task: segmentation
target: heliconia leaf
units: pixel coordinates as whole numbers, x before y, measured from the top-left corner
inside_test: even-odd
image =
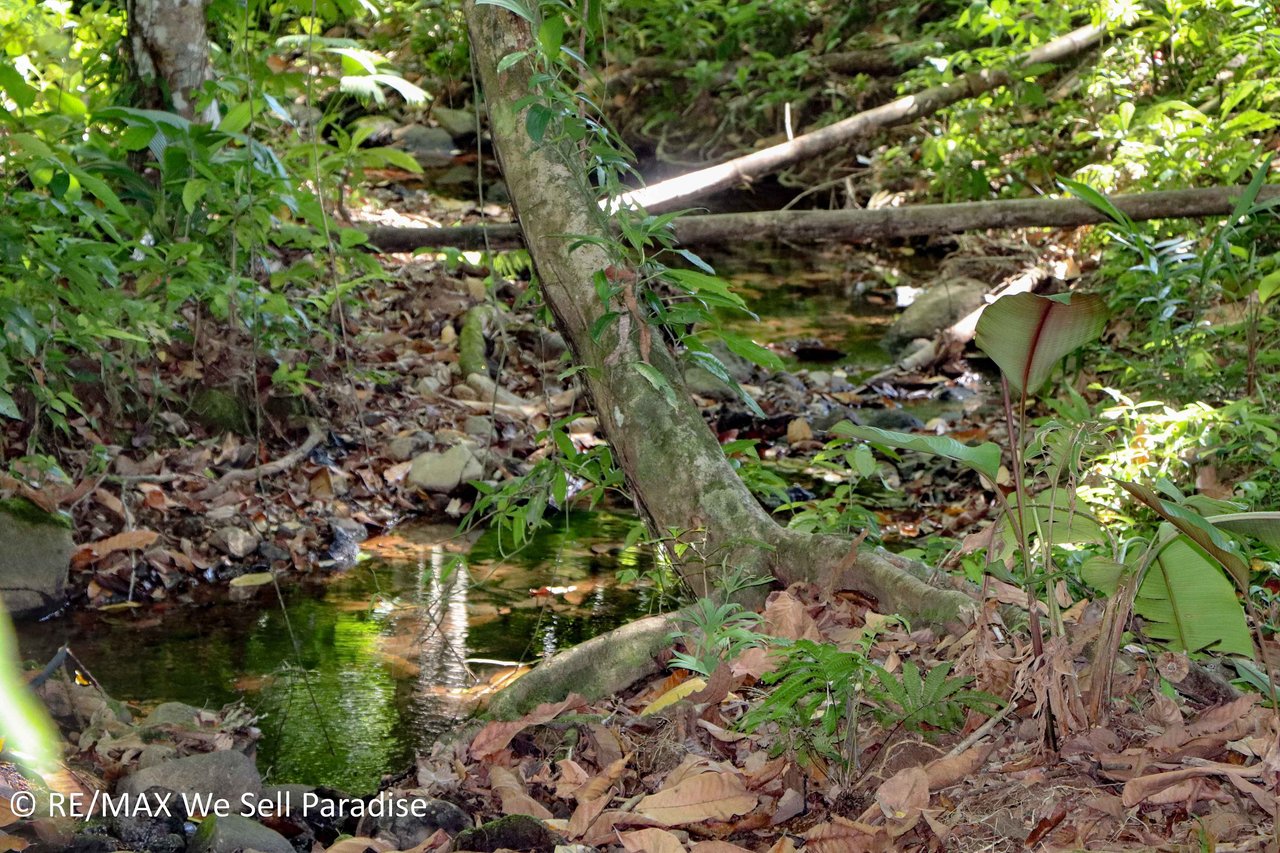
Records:
[[[1178,536],[1162,549],[1146,572],[1134,602],[1134,611],[1145,620],[1144,630],[1149,636],[1166,642],[1175,650],[1194,652],[1209,650],[1223,654],[1237,654],[1252,658],[1253,648],[1243,608],[1229,580],[1210,557],[1186,536]]]
[[[1099,337],[1105,325],[1106,311],[1102,298],[1094,295],[1074,295],[1069,302],[1028,293],[1006,295],[985,308],[976,326],[976,345],[995,361],[1011,385],[1018,391],[1033,395],[1046,383],[1055,364],[1071,352]]]
[[[1139,484],[1123,481],[1116,481],[1128,492],[1159,515],[1202,548],[1226,570],[1241,591],[1248,591],[1250,571],[1247,561],[1234,549],[1234,543],[1224,536],[1205,518],[1172,502],[1163,500],[1152,489]]]
[[[1243,512],[1209,516],[1206,520],[1215,526],[1236,534],[1251,536],[1263,542],[1275,550],[1280,552],[1280,512]]]

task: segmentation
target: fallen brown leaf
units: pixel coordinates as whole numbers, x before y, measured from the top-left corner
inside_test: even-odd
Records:
[[[642,798],[636,806],[636,813],[657,820],[668,827],[708,820],[727,820],[736,815],[744,814],[754,808],[758,800],[756,795],[748,792],[741,777],[734,773],[722,772],[704,772],[686,779],[674,786]]]

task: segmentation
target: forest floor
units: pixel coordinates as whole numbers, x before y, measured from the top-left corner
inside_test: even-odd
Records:
[[[852,591],[798,586],[772,593],[757,632],[781,641],[831,644],[909,683],[912,673],[936,672],[1000,699],[1000,711],[938,702],[948,713],[875,715],[843,685],[825,685],[809,714],[744,729],[744,714],[783,702],[767,680],[780,661],[757,646],[701,677],[679,669],[638,686],[632,693],[591,703],[575,695],[515,721],[475,725],[397,778],[393,791],[452,800],[477,822],[530,814],[537,825],[498,824],[483,849],[545,849],[717,853],[770,851],[1274,849],[1280,723],[1255,695],[1236,697],[1198,682],[1185,656],[1124,652],[1109,683],[1091,665],[1107,615],[1104,604],[1058,592],[1067,632],[1034,657],[1023,616],[1008,616],[1026,594],[993,579],[986,583],[980,621],[947,632],[901,624]],[[558,375],[563,344],[517,309],[522,283],[485,288],[487,270],[425,258],[387,256],[388,282],[365,290],[342,318],[343,336],[322,345],[327,365],[290,413],[255,412],[256,439],[202,425],[196,412],[164,415],[136,426],[128,446],[104,440],[80,423],[87,444],[104,444],[112,456],[109,472],[41,489],[10,483],[48,508],[73,508],[79,546],[74,559],[76,606],[119,609],[186,604],[239,576],[326,571],[350,564],[361,540],[415,514],[457,520],[469,510],[473,492],[460,486],[414,486],[414,466],[464,442],[486,478],[503,482],[548,450],[539,434],[552,421],[584,407]],[[823,446],[812,408],[892,411],[902,397],[958,386],[966,366],[956,361],[926,374],[902,375],[868,390],[817,382],[812,374],[744,377],[769,418],[743,421],[741,406],[709,396],[700,400],[722,438],[760,437],[765,456],[806,460]],[[990,510],[975,481],[908,459],[894,472],[896,501],[878,514],[889,540],[976,531]],[[188,396],[251,364],[244,342],[229,340],[163,359],[152,380]],[[463,316],[486,303],[499,308],[487,330],[497,386],[469,380],[456,371]],[[282,818],[272,828],[331,851],[400,850],[403,836],[338,840],[299,818]],[[988,413],[964,409],[951,422],[927,425],[964,440],[1001,434]],[[92,748],[83,754],[105,779],[129,773],[138,752]],[[413,842],[413,851],[450,850],[453,843],[444,829]],[[831,697],[853,695],[855,728],[822,723],[847,717]],[[600,441],[589,418],[569,431],[580,448]],[[189,752],[236,746],[229,738],[187,741]],[[442,220],[479,213],[464,204],[435,211]],[[430,221],[426,207],[400,220]]]

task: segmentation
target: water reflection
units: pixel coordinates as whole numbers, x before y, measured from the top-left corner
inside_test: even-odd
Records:
[[[640,549],[618,550],[632,519],[614,515],[573,513],[517,554],[504,555],[492,537],[482,535],[472,546],[457,539],[452,528],[408,527],[392,539],[370,543],[374,558],[325,583],[285,587],[283,607],[269,586],[258,599],[168,614],[80,614],[60,622],[22,627],[21,645],[26,658],[43,663],[66,641],[112,696],[134,702],[180,701],[214,709],[241,697],[261,716],[264,735],[258,758],[271,781],[327,784],[354,792],[372,791],[382,773],[408,767],[414,753],[468,712],[468,691],[503,670],[501,662],[529,661],[613,628],[650,609],[648,592],[615,587],[613,578],[619,566],[648,567],[648,555]]]

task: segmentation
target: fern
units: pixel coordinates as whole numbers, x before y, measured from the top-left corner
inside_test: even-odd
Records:
[[[1002,707],[1002,702],[992,694],[965,689],[972,677],[948,677],[952,664],[947,661],[934,667],[922,679],[919,667],[913,662],[905,662],[899,676],[873,665],[876,681],[872,696],[876,706],[874,712],[883,726],[900,726],[916,731],[923,731],[927,728],[949,730],[959,727],[967,710],[972,709],[990,716]]]
[[[844,652],[833,645],[818,644],[808,640],[798,640],[783,651],[785,661],[780,669],[763,677],[763,683],[778,685],[761,704],[744,716],[740,724],[746,731],[754,731],[767,722],[810,725],[821,708],[821,728],[826,735],[835,735],[849,698],[861,690],[871,673],[871,666],[864,655],[858,652]]]

